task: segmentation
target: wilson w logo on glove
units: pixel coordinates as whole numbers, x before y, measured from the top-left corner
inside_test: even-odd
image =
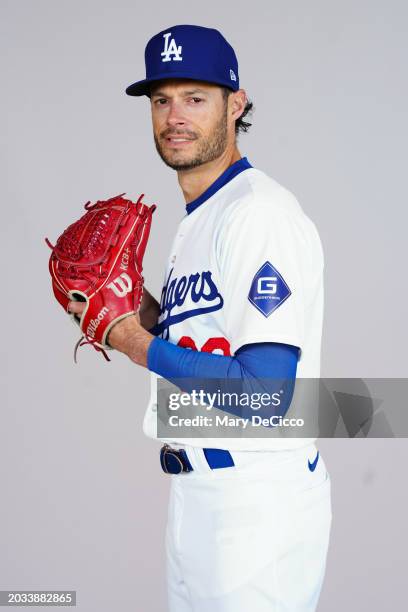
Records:
[[[127,273],[122,273],[119,277],[114,280],[106,286],[113,291],[117,297],[125,297],[127,293],[132,292],[132,280]]]
[[[87,303],[81,316],[72,314],[70,316],[79,326],[83,334],[76,346],[74,356],[75,362],[77,348],[84,344],[91,344],[109,360],[105,350],[110,348],[107,342],[107,336],[114,324],[128,316],[135,314],[139,309],[143,293],[143,259],[150,232],[152,215],[157,205],[148,206],[142,202],[143,193],[135,203],[123,197],[124,193],[104,201],[98,201],[94,204],[88,202],[84,205],[86,213],[77,221],[68,227],[57,240],[54,247],[46,237],[46,242],[52,251],[49,261],[49,267],[54,295],[66,312],[69,301],[79,301]]]

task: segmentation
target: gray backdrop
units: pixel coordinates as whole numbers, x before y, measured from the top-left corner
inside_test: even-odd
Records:
[[[78,334],[51,296],[44,235],[52,240],[79,214],[82,203],[126,191],[131,197],[146,192],[146,201],[159,203],[145,264],[146,285],[158,297],[170,241],[185,208],[175,175],[157,156],[152,139],[148,100],[126,97],[123,88],[144,75],[144,46],[150,36],[176,23],[193,23],[220,28],[237,50],[242,84],[256,105],[252,130],[240,138],[240,150],[255,165],[292,190],[319,229],[326,257],[326,301],[322,375],[329,377],[407,377],[406,185],[407,99],[407,10],[404,1],[231,1],[202,3],[81,0],[0,0],[2,172],[3,356],[4,400],[1,411],[0,476],[0,589],[76,589],[81,612],[165,610],[163,534],[169,481],[158,468],[158,444],[142,436],[141,423],[149,392],[148,373],[117,354],[109,365],[90,348],[81,350],[79,366],[72,363],[72,348]],[[327,572],[319,610],[383,610],[392,602],[395,609],[403,609],[407,548],[405,522],[407,510],[406,483],[407,444],[405,440],[324,440],[319,443],[333,479],[334,522]]]

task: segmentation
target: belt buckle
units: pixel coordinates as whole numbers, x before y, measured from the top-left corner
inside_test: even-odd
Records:
[[[172,449],[168,444],[164,444],[160,451],[160,460],[161,466],[164,472],[170,474],[178,474],[184,472],[184,465],[181,459],[177,453],[177,449]],[[168,469],[171,467],[173,469]]]

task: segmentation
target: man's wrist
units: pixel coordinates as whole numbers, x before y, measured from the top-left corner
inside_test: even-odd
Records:
[[[127,355],[134,363],[147,367],[147,352],[150,344],[154,337],[141,326],[137,315],[131,315],[115,324],[110,331],[107,338],[107,343],[113,348]]]

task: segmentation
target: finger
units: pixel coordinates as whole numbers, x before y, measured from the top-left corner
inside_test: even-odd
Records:
[[[86,306],[86,304],[81,302],[74,301],[70,301],[68,304],[67,310],[73,314],[82,314]]]

